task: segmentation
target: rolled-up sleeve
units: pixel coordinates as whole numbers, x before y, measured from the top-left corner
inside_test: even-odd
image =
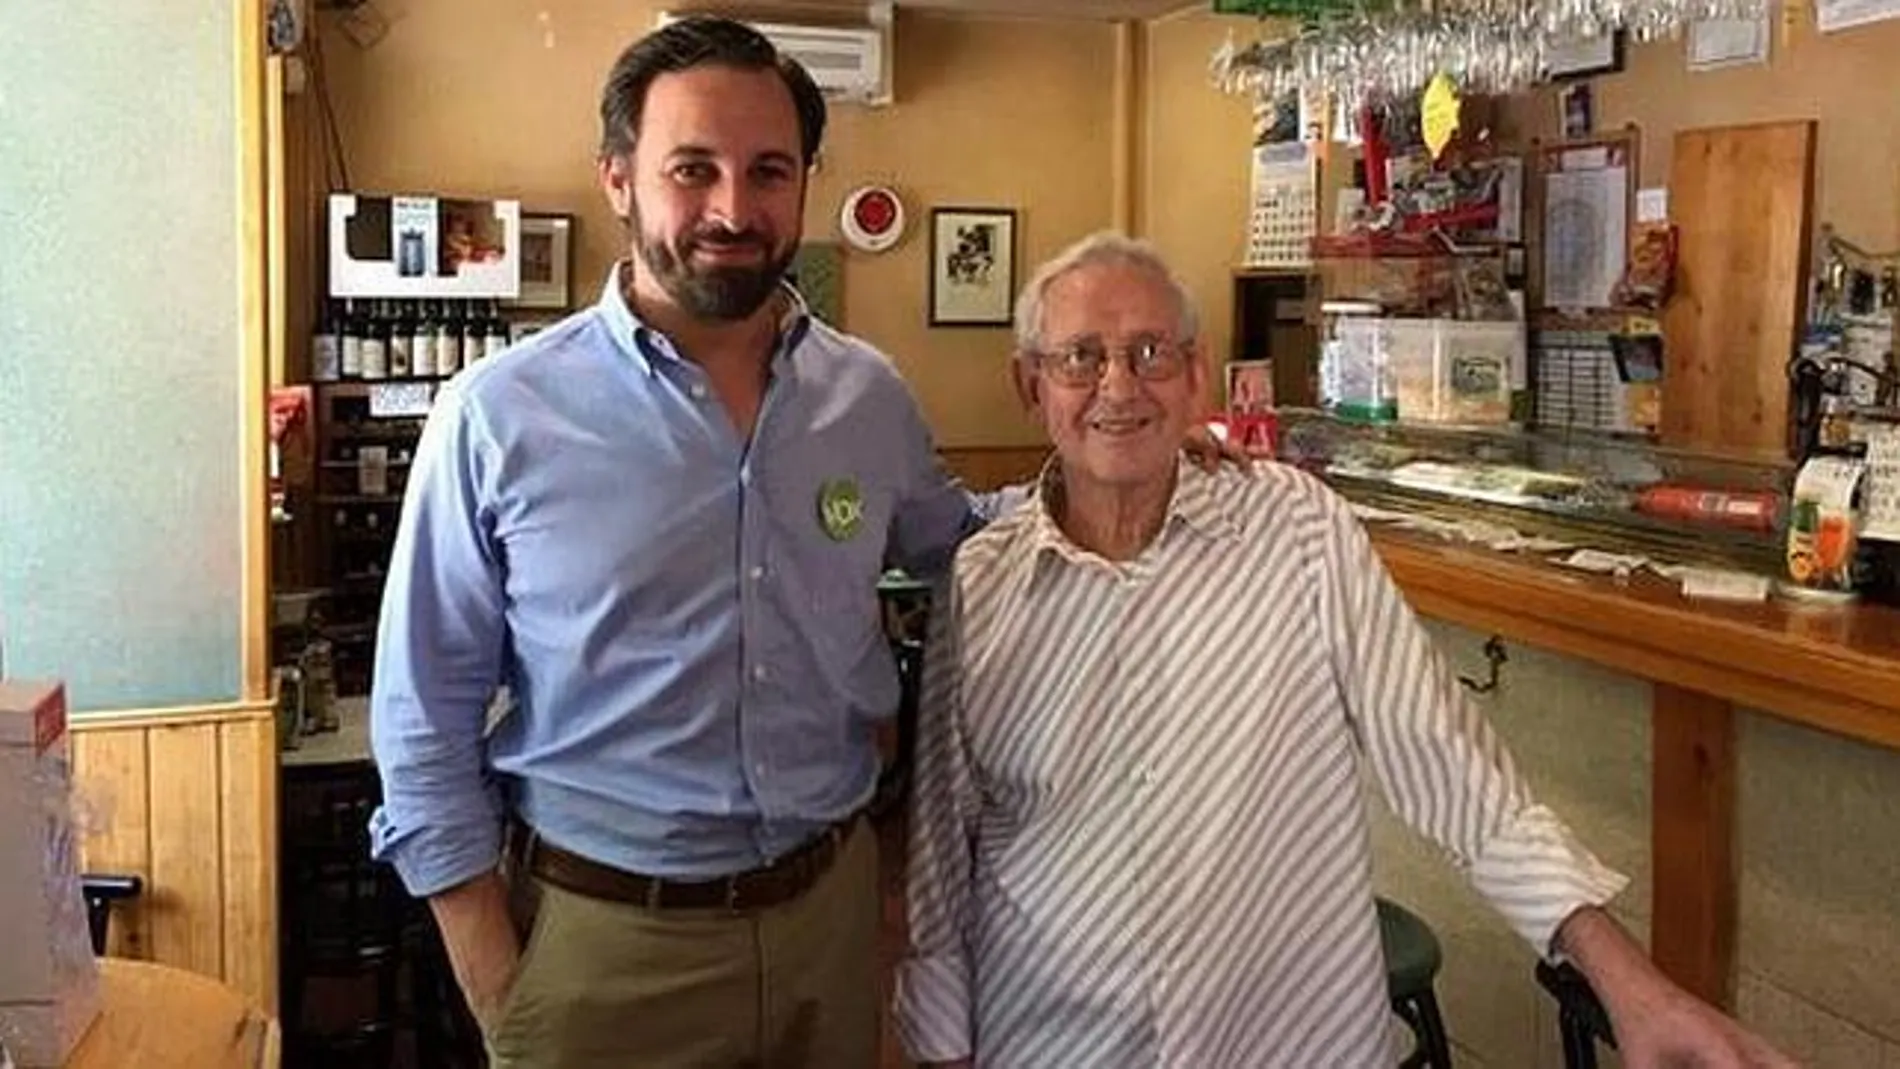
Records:
[[[980,807],[962,727],[961,664],[957,601],[952,588],[941,595],[931,618],[921,699],[909,827],[908,898],[910,949],[897,971],[895,1015],[899,1036],[911,1059],[920,1062],[950,1061],[971,1057],[974,1043],[970,936],[974,835]]]
[[[444,388],[428,420],[412,466],[382,602],[371,698],[371,742],[385,797],[371,824],[373,855],[392,864],[411,893],[422,897],[446,890],[497,867],[500,852],[502,812],[483,771],[483,751],[487,709],[499,683],[505,639],[503,557],[494,535],[494,475],[499,470],[498,451],[483,431],[474,406],[460,389]]]
[[[1601,863],[1552,811],[1537,801],[1499,736],[1474,705],[1391,579],[1359,523],[1342,504],[1331,516],[1333,554],[1327,565],[1335,670],[1374,775],[1399,818],[1443,849],[1477,892],[1542,956],[1556,956],[1552,941],[1559,926],[1579,907],[1604,904],[1625,889],[1628,878]]]

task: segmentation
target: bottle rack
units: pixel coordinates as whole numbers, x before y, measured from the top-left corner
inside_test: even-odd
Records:
[[[329,591],[320,633],[332,644],[337,693],[344,696],[367,693],[374,657],[376,627],[396,528],[426,409],[406,409],[403,415],[376,415],[372,406],[381,385],[358,382],[316,383],[317,439],[315,493],[312,501],[321,584]],[[420,380],[425,393],[443,380]]]

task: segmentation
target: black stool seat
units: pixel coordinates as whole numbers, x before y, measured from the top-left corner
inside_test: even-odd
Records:
[[[1557,1000],[1559,1011],[1559,1026],[1567,1069],[1597,1069],[1597,1043],[1615,1048],[1616,1042],[1608,1014],[1585,977],[1571,965],[1539,961],[1535,970],[1538,983]]]
[[[1376,900],[1382,947],[1386,964],[1389,997],[1395,1012],[1407,1023],[1415,1037],[1415,1050],[1401,1063],[1402,1069],[1449,1069],[1451,1062],[1448,1038],[1435,996],[1435,979],[1442,964],[1442,951],[1434,932],[1422,919],[1394,902],[1381,898]]]

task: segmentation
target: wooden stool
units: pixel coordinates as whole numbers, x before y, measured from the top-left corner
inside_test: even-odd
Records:
[[[1376,899],[1382,946],[1386,963],[1389,998],[1394,1010],[1410,1027],[1416,1040],[1413,1052],[1401,1062],[1401,1069],[1448,1069],[1452,1065],[1448,1038],[1434,993],[1435,978],[1442,963],[1442,953],[1436,935],[1421,918],[1391,901]]]

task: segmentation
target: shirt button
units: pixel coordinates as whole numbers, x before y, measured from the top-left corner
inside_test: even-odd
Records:
[[[703,400],[707,392],[705,385],[698,383],[694,383],[689,387],[689,391],[692,397]]]
[[[755,566],[749,572],[750,578],[755,581],[762,580],[765,575],[765,569],[761,566]]]
[[[768,671],[765,665],[756,665],[751,672],[755,680],[762,680],[767,679]]]

